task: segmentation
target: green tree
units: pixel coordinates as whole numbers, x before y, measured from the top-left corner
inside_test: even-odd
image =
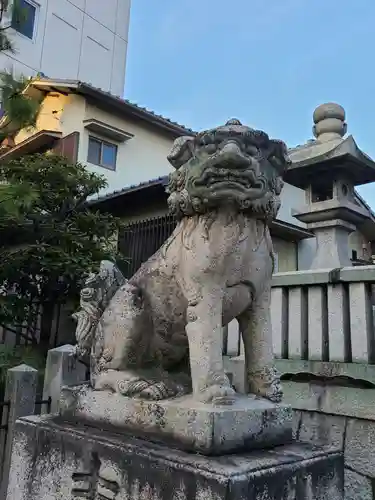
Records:
[[[0,52],[6,51],[15,52],[15,49],[9,34],[10,23],[5,23],[5,17],[7,16],[11,19],[13,15],[14,9],[20,8],[16,4],[15,6],[10,4],[9,0],[0,0],[0,26],[1,24],[0,33]]]
[[[31,80],[23,76],[14,77],[11,71],[0,71],[0,99],[2,108],[4,115],[0,122],[0,142],[7,138],[12,138],[20,129],[34,126],[40,108],[41,100],[38,95],[29,95],[24,92]],[[0,52],[5,52],[16,53],[16,48],[12,40],[9,30],[11,26],[11,21],[6,22],[6,19],[15,20],[17,24],[21,24],[25,19],[25,11],[21,7],[18,0],[11,3],[7,0],[0,0]]]
[[[43,304],[43,318],[40,335],[41,343],[47,348],[55,305],[77,301],[82,283],[88,272],[96,271],[101,259],[115,260],[117,251],[111,243],[119,228],[119,220],[108,214],[104,214],[91,210],[87,203],[87,198],[95,195],[107,185],[104,177],[91,173],[80,163],[73,164],[63,157],[51,153],[26,156],[0,164],[0,181],[4,182],[4,187],[0,191],[0,325],[15,330],[22,324],[27,324],[27,337],[35,344],[37,335],[36,320],[39,306]]]

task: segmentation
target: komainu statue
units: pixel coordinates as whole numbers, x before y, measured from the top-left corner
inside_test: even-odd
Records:
[[[181,137],[176,140],[168,159],[176,170],[170,175],[168,190],[170,210],[176,214],[179,222],[173,233],[155,254],[145,262],[130,280],[125,280],[120,271],[111,263],[103,261],[99,275],[90,276],[81,294],[81,310],[76,313],[78,352],[80,356],[90,356],[92,387],[97,390],[111,390],[128,397],[161,400],[191,393],[194,399],[203,403],[232,404],[236,395],[224,371],[222,355],[222,328],[234,319],[238,320],[244,343],[247,391],[277,403],[283,398],[279,376],[274,367],[270,319],[270,289],[273,266],[273,250],[268,225],[278,212],[283,174],[289,163],[286,146],[282,141],[270,140],[266,133],[243,126],[238,120],[230,120],[223,126],[202,132],[193,137]]]

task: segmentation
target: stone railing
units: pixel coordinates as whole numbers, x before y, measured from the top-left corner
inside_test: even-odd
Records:
[[[15,427],[17,419],[26,416],[43,413],[58,413],[59,409],[61,388],[66,385],[75,385],[86,381],[86,367],[74,357],[75,348],[69,344],[48,351],[44,378],[43,393],[38,396],[39,390],[38,386],[39,376],[38,371],[30,366],[24,364],[7,370],[4,394],[0,401],[0,498],[5,499],[6,495]]]
[[[365,266],[323,270],[302,271],[274,274],[272,288],[271,311],[274,353],[276,358],[310,361],[358,363],[366,363],[375,364],[375,345],[372,284],[375,283],[375,266]],[[225,354],[237,356],[242,353],[242,342],[239,337],[238,326],[236,320],[228,328],[224,350]]]
[[[374,297],[372,290],[375,283],[375,265],[337,269],[292,272],[275,274],[273,278],[271,307],[273,342],[276,358],[276,365],[282,376],[284,393],[284,402],[291,405],[294,410],[294,435],[298,440],[338,445],[343,451],[345,459],[345,496],[347,500],[374,499],[375,467],[375,344],[373,307]],[[224,358],[225,365],[234,385],[241,393],[244,389],[244,363],[242,342],[239,337],[237,322],[232,322],[225,333]]]
[[[364,363],[375,363],[375,349],[372,283],[375,283],[375,266],[365,266],[319,271],[303,271],[292,273],[284,273],[275,275],[273,280],[271,313],[272,317],[274,350],[275,356],[279,358]]]

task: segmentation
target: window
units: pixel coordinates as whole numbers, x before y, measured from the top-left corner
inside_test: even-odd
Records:
[[[15,29],[18,32],[30,39],[33,39],[36,13],[36,5],[28,0],[15,0],[14,4],[14,8],[12,16],[11,27]]]
[[[320,186],[312,186],[312,203],[325,201],[333,199],[333,187],[332,182],[330,185]]]
[[[117,149],[117,145],[109,143],[93,137],[89,137],[88,153],[87,158],[87,162],[98,165],[112,170],[116,170]]]

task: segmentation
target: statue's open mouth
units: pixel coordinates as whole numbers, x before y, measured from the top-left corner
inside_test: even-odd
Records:
[[[212,186],[219,187],[220,184],[227,188],[232,187],[236,188],[237,187],[248,189],[259,187],[255,173],[251,170],[245,171],[240,171],[224,168],[207,168],[199,179],[196,179],[194,184],[197,186],[212,187]]]

